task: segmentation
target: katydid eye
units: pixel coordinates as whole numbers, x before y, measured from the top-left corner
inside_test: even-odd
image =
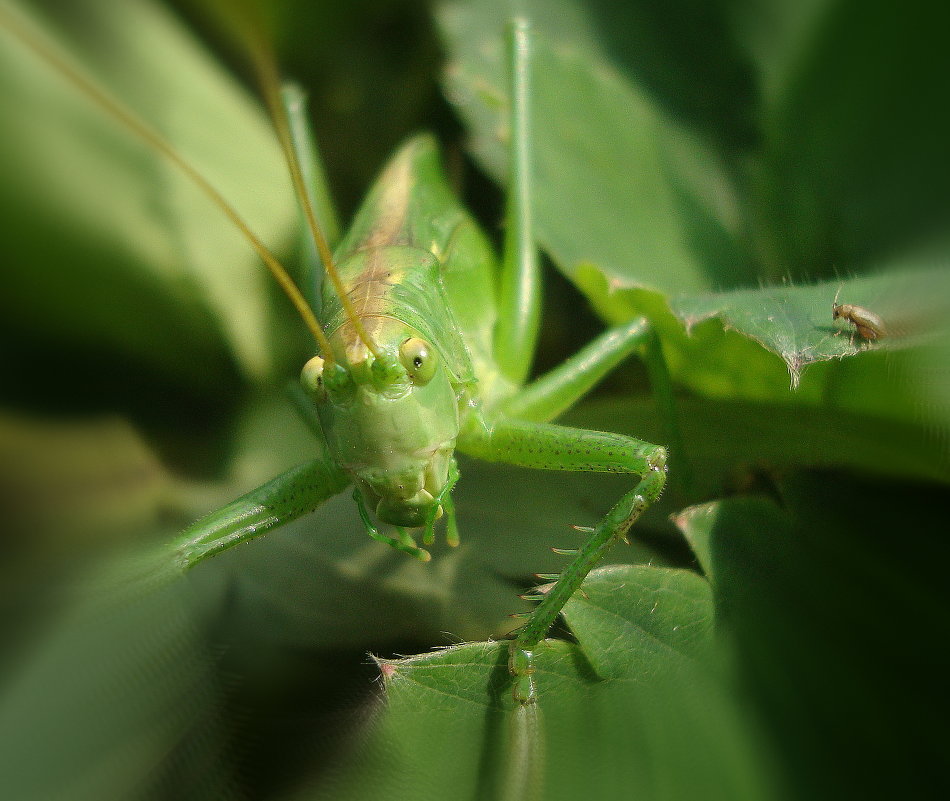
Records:
[[[414,337],[406,340],[400,347],[400,359],[414,384],[423,385],[429,382],[435,373],[436,363],[436,355],[427,342],[419,338]]]
[[[301,383],[305,390],[313,397],[317,399],[323,399],[326,395],[326,391],[323,380],[324,367],[325,361],[319,356],[313,356],[304,366],[301,372]]]

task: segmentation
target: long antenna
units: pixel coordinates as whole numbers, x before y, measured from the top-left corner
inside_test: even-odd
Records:
[[[274,53],[266,39],[257,35],[247,23],[247,19],[242,17],[239,22],[240,33],[249,50],[252,63],[288,165],[292,181],[307,223],[326,273],[330,279],[340,300],[347,318],[358,337],[374,357],[379,358],[381,352],[369,336],[350,299],[343,284],[325,236],[315,214],[293,143],[286,111],[280,97],[279,79]]]
[[[289,299],[312,334],[327,361],[333,361],[332,348],[312,310],[286,269],[257,236],[223,195],[162,136],[119,102],[110,97],[90,80],[83,76],[57,52],[8,11],[5,4],[0,3],[0,25],[87,97],[128,130],[156,150],[190,179],[231,221],[249,242]]]

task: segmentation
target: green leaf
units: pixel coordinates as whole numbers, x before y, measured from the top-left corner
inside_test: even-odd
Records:
[[[940,693],[948,663],[936,634],[949,611],[943,568],[949,553],[942,520],[947,501],[947,488],[855,477],[841,471],[794,475],[780,485],[781,505],[759,498],[736,498],[689,511],[678,519],[711,577],[718,625],[732,644],[731,655],[746,698],[759,716],[762,736],[782,755],[782,769],[792,797],[825,799],[903,796],[921,798],[945,795],[948,778],[936,766],[947,743]]]
[[[863,271],[884,259],[891,261],[924,242],[945,236],[945,221],[950,210],[950,164],[944,144],[950,136],[950,117],[933,105],[941,90],[946,67],[942,57],[943,24],[940,7],[924,0],[914,0],[897,16],[889,3],[827,0],[810,4],[773,3],[745,17],[744,31],[751,36],[750,50],[759,56],[766,96],[760,124],[764,139],[753,169],[749,200],[756,212],[763,273],[775,280],[789,273],[795,276],[825,274],[843,268]]]
[[[0,71],[6,111],[0,127],[6,178],[0,199],[9,233],[5,240],[13,253],[2,302],[5,325],[29,331],[38,309],[42,309],[42,337],[69,342],[71,347],[102,348],[197,382],[220,383],[233,362],[246,377],[259,379],[270,371],[278,355],[266,332],[272,328],[269,278],[250,246],[196,187],[9,31],[4,28]],[[85,0],[80,4],[42,4],[42,11],[10,5],[10,12],[44,46],[62,55],[70,69],[86,77],[156,129],[230,201],[265,241],[281,249],[297,220],[279,149],[260,108],[204,53],[189,33],[159,5],[141,0],[124,3]]]
[[[191,593],[152,554],[138,554],[103,561],[87,571],[80,581],[56,585],[57,593],[44,598],[43,625],[14,661],[6,663],[0,703],[0,768],[7,797],[25,800],[67,798],[76,801],[144,797],[148,789],[170,784],[181,799],[235,798],[231,761],[227,754],[228,726],[219,714],[221,695],[216,668],[196,610],[209,606],[208,598]],[[210,589],[220,594],[222,584]]]
[[[537,710],[519,710],[511,697],[505,644],[483,643],[458,646],[428,655],[380,662],[386,689],[385,705],[378,710],[370,736],[327,783],[303,792],[301,798],[362,798],[379,796],[420,799],[454,797],[485,798],[532,797],[548,799],[632,797],[649,798],[761,798],[767,784],[760,766],[758,748],[743,724],[743,716],[712,658],[712,603],[705,581],[689,572],[643,567],[616,567],[593,572],[584,586],[589,598],[572,601],[569,619],[582,646],[548,640],[537,651],[536,676],[541,692]],[[613,643],[593,666],[586,661],[587,644]],[[526,784],[525,795],[511,794],[521,780]],[[523,751],[516,749],[523,737],[528,741]]]
[[[582,592],[575,595],[564,608],[563,615],[598,676],[608,678],[623,676],[640,669],[647,653],[668,661],[708,663],[713,654],[713,620],[711,598],[708,582],[692,572],[641,565],[625,565],[599,569],[585,582]],[[626,623],[621,628],[616,624],[618,615]]]
[[[716,501],[706,504],[691,506],[681,511],[674,517],[674,521],[687,540],[705,576],[711,584],[715,585],[716,579],[715,564],[712,556],[711,543],[712,530],[716,522],[716,516],[721,502]]]
[[[535,171],[534,194],[536,226],[540,242],[570,278],[584,265],[595,265],[611,288],[647,287],[666,293],[704,290],[713,284],[703,260],[711,254],[727,270],[715,278],[734,282],[743,272],[744,258],[735,251],[729,229],[735,222],[734,201],[715,154],[683,126],[672,121],[649,95],[572,25],[584,14],[571,2],[560,2],[554,7],[538,7],[531,18],[537,28],[532,74],[531,105],[535,122],[531,145]],[[443,6],[438,15],[452,55],[446,73],[447,92],[473,133],[472,148],[476,156],[499,181],[505,176],[508,141],[504,32],[508,13],[493,3],[454,3]]]
[[[717,317],[724,327],[736,330],[782,358],[788,367],[793,387],[797,386],[803,369],[810,364],[857,354],[871,348],[893,349],[926,343],[944,331],[950,288],[950,277],[945,270],[909,272],[894,270],[875,276],[809,286],[771,287],[689,297],[677,297],[671,301],[672,310],[688,329],[709,318]],[[847,320],[833,321],[830,307],[835,300],[870,310],[886,323],[880,342],[871,343],[856,334]]]
[[[22,553],[33,551],[41,559],[49,559],[50,551],[66,553],[69,559],[88,552],[121,535],[153,525],[159,517],[170,490],[171,479],[154,452],[126,421],[114,419],[64,423],[41,422],[0,411],[0,495],[3,499],[5,537]],[[13,566],[7,559],[3,567]]]
[[[695,477],[692,500],[719,496],[754,479],[756,472],[782,471],[791,468],[844,468],[891,477],[945,482],[950,480],[950,464],[945,457],[944,444],[917,421],[911,423],[819,407],[750,402],[679,399],[679,422],[688,453],[671,455],[671,481],[675,481],[677,459],[687,460]],[[607,399],[583,405],[566,416],[565,421],[577,426],[635,434],[657,442],[661,436],[660,426],[653,403]]]

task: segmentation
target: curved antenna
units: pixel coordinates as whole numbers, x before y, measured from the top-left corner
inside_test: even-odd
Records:
[[[241,15],[235,24],[248,49],[253,67],[287,162],[293,184],[307,224],[326,272],[340,300],[347,318],[361,342],[376,359],[380,357],[379,349],[369,336],[350,299],[343,284],[325,236],[316,216],[293,143],[286,111],[281,98],[276,58],[268,41],[255,33],[263,26],[250,24],[250,19]]]
[[[131,111],[81,74],[58,53],[0,4],[0,25],[83,94],[124,127],[159,153],[191,180],[221,212],[225,214],[251,245],[293,305],[316,341],[318,347],[328,361],[332,361],[332,348],[312,310],[286,269],[218,190],[160,134],[144,122]]]

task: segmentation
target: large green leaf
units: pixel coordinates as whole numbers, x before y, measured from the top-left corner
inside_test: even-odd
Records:
[[[830,273],[841,268],[862,272],[886,260],[893,263],[929,239],[945,237],[945,220],[950,207],[950,164],[944,144],[950,135],[950,117],[933,105],[942,90],[946,65],[940,54],[943,24],[940,7],[925,0],[913,0],[897,13],[891,4],[879,1],[827,0],[815,3],[767,3],[744,18],[744,31],[759,62],[767,97],[761,113],[762,144],[752,169],[748,204],[756,213],[757,241],[764,275],[774,281],[789,273],[796,277]]]
[[[594,572],[585,585],[585,596],[574,599],[565,613],[581,647],[551,640],[538,650],[536,677],[541,691],[538,710],[518,710],[510,694],[505,644],[484,643],[458,646],[428,655],[381,662],[387,705],[379,710],[370,738],[342,765],[324,789],[308,789],[300,798],[444,798],[446,794],[462,798],[609,798],[626,795],[642,798],[761,798],[766,793],[758,751],[714,658],[711,598],[706,580],[686,571],[620,566]],[[527,786],[516,794],[513,789],[524,779]],[[586,653],[596,654],[594,662],[587,662]],[[527,761],[512,765],[519,755]]]
[[[750,402],[690,400],[679,401],[680,425],[687,452],[671,456],[671,490],[677,491],[677,462],[684,461],[693,473],[692,493],[685,502],[718,496],[743,485],[759,471],[784,471],[791,468],[845,468],[888,476],[946,482],[950,477],[950,465],[944,457],[944,443],[932,436],[918,420],[915,424],[824,408]],[[571,424],[598,429],[618,431],[660,440],[661,428],[652,405],[614,399],[585,404],[566,417]]]
[[[227,746],[229,724],[220,715],[222,691],[198,609],[213,607],[209,597],[189,593],[175,575],[148,556],[128,555],[93,567],[80,581],[57,585],[58,593],[45,599],[43,628],[22,645],[17,660],[6,660],[3,686],[0,690],[0,765],[6,797],[29,801],[159,797],[160,788],[174,788],[173,797],[184,799],[237,798]],[[209,588],[216,595],[224,588],[220,585]]]
[[[781,505],[758,498],[734,499],[691,510],[678,519],[712,582],[719,624],[731,634],[732,652],[745,694],[761,719],[763,736],[783,755],[779,764],[792,797],[822,799],[886,797],[931,798],[947,794],[947,777],[939,767],[947,742],[941,689],[947,668],[945,651],[937,636],[949,611],[944,572],[948,551],[942,520],[947,501],[947,490],[892,481],[861,481],[842,471],[792,477],[781,488]]]
[[[38,310],[42,310],[41,336],[49,341],[66,340],[72,348],[100,348],[209,386],[226,376],[232,362],[247,377],[262,378],[275,362],[268,277],[250,246],[194,185],[23,44],[22,38],[3,28],[2,62],[4,183],[2,196],[8,258],[2,302],[5,327],[30,333]],[[141,0],[119,4],[92,0],[71,4],[5,2],[3,9],[35,38],[161,133],[220,190],[266,242],[282,248],[297,218],[277,144],[259,107],[201,49],[189,33],[159,5]]]
[[[652,98],[593,42],[595,20],[570,1],[535,7],[532,19],[538,30],[531,69],[531,107],[535,122],[531,144],[535,173],[535,221],[540,241],[569,276],[585,265],[595,265],[611,288],[647,287],[669,293],[707,289],[731,274],[733,284],[743,273],[744,258],[736,252],[729,229],[735,224],[735,208],[728,181],[720,171],[716,155],[682,125],[673,121]],[[451,47],[446,90],[473,133],[473,151],[497,179],[505,176],[508,144],[505,29],[511,11],[504,3],[447,3],[438,14]],[[713,257],[722,269],[714,275],[706,262]]]
[[[908,274],[905,270],[894,270],[877,276],[808,286],[767,287],[690,297],[677,297],[670,302],[673,310],[688,328],[712,317],[718,317],[724,327],[734,329],[782,358],[788,367],[793,386],[797,386],[803,369],[810,364],[860,353],[869,348],[902,348],[925,344],[945,335],[947,310],[950,305],[950,275],[944,270],[920,271]],[[872,312],[885,322],[880,341],[870,342],[859,335],[846,318],[834,323],[830,309],[835,299],[842,304],[852,304]]]

